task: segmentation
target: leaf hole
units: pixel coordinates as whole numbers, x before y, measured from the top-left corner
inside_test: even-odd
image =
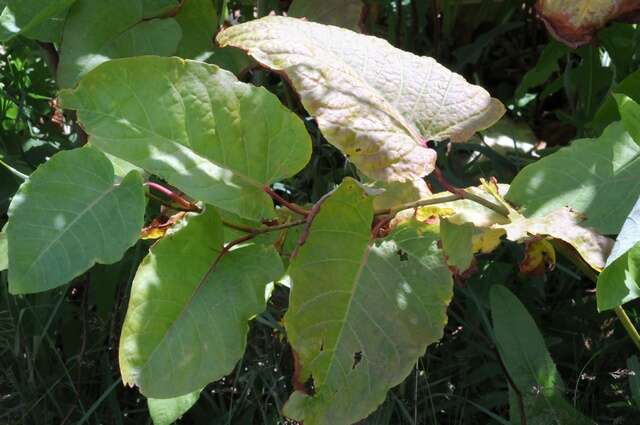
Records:
[[[355,369],[357,365],[361,362],[363,356],[361,351],[359,351],[354,353],[353,360],[352,369]]]
[[[400,261],[408,261],[409,258],[407,253],[402,250],[398,250],[397,253],[400,258]]]
[[[315,393],[315,385],[314,380],[312,375],[310,375],[308,379],[304,382],[304,386],[306,394],[313,396]]]

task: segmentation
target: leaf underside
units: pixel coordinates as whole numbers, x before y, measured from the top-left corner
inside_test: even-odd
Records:
[[[315,117],[322,132],[328,141],[336,146],[367,176],[378,180],[395,181],[415,180],[431,172],[435,161],[435,152],[425,146],[425,141],[450,138],[455,141],[468,139],[475,131],[488,127],[504,114],[504,106],[480,87],[467,83],[460,75],[450,72],[431,58],[417,56],[395,48],[384,40],[343,29],[292,18],[272,16],[231,27],[220,33],[216,39],[223,46],[234,46],[245,50],[260,63],[274,70],[283,72],[301,97],[302,102],[308,112]]]

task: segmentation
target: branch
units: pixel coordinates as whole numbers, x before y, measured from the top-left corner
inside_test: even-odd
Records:
[[[146,182],[144,185],[163,194],[182,207],[187,211],[197,212],[201,212],[201,210],[198,206],[187,200],[185,198],[169,189],[157,183],[151,182]]]
[[[288,202],[268,186],[263,189],[265,193],[266,193],[274,200],[284,207],[292,211],[293,212],[306,217],[310,213],[307,210],[297,205],[298,204]]]
[[[503,216],[508,217],[509,211],[504,206],[496,204],[490,201],[467,190],[453,186],[447,181],[439,168],[435,167],[432,174],[438,182],[445,190],[457,195],[461,198],[471,200],[488,208]]]

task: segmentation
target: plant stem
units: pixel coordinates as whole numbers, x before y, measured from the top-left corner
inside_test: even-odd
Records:
[[[157,183],[151,182],[146,182],[145,185],[151,189],[155,190],[163,194],[184,208],[188,211],[200,212],[201,209],[178,194],[167,188]]]
[[[490,201],[467,190],[460,188],[454,186],[448,182],[438,167],[435,167],[432,174],[438,182],[445,190],[457,195],[461,198],[471,200],[488,208],[503,216],[508,217],[509,211],[504,206],[496,204]]]
[[[403,210],[416,208],[424,206],[435,205],[437,204],[450,202],[462,199],[460,195],[454,194],[450,195],[444,196],[435,196],[417,201],[403,204],[399,205],[395,207],[377,210],[373,213],[377,216],[382,215],[387,215],[391,214],[394,215]]]
[[[635,327],[633,323],[625,311],[622,306],[617,306],[614,310],[620,321],[630,337],[638,349],[640,350],[640,335]]]
[[[265,193],[267,193],[270,197],[276,201],[284,207],[298,214],[302,215],[306,217],[310,213],[307,210],[297,205],[298,204],[288,202],[268,186],[263,189]]]

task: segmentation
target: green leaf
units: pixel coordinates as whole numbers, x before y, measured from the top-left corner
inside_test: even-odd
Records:
[[[457,269],[462,272],[468,269],[471,264],[473,258],[472,239],[474,231],[474,225],[471,223],[455,224],[444,218],[440,223],[440,228],[443,250],[446,256],[447,264]]]
[[[564,384],[546,347],[544,340],[533,319],[519,300],[505,286],[493,285],[490,292],[491,308],[495,338],[500,356],[511,379],[522,395],[528,425],[568,424],[582,425],[593,423],[572,407],[564,398]],[[521,423],[519,417],[521,413],[517,406],[512,406],[512,423],[517,424]]]
[[[58,153],[33,173],[13,198],[9,211],[9,221],[6,228],[9,251],[9,288],[11,293],[16,294],[39,292],[65,284],[97,263],[108,264],[118,261],[129,247],[137,241],[143,223],[145,204],[141,175],[133,171],[118,183],[110,161],[99,151],[89,146],[79,149]]]
[[[112,61],[102,65],[86,76],[75,90],[61,92],[61,99],[65,108],[77,109],[79,117],[93,145],[163,178],[192,197],[258,222],[275,216],[272,200],[262,191],[265,186],[295,174],[308,162],[311,152],[311,141],[302,120],[283,106],[275,96],[264,89],[239,82],[232,74],[215,66],[176,58],[140,57]]]
[[[274,70],[283,72],[297,91],[306,110],[316,118],[320,129],[328,141],[336,146],[367,176],[377,180],[394,181],[416,180],[432,171],[436,156],[434,151],[426,147],[425,140],[442,140],[448,138],[457,141],[468,139],[475,131],[488,127],[504,114],[504,106],[480,87],[469,84],[460,75],[450,72],[431,58],[419,57],[395,48],[384,40],[339,28],[286,17],[272,16],[227,28],[216,37],[221,46],[234,46],[245,50],[260,63]]]
[[[597,285],[597,303],[599,311],[609,310],[640,297],[640,197],[625,222],[608,259],[605,270],[598,276]]]
[[[595,134],[599,134],[610,124],[621,119],[616,101],[614,97],[614,92],[628,96],[636,101],[640,101],[640,70],[630,74],[621,82],[613,88],[611,93],[607,96],[595,115],[591,126]]]
[[[631,394],[636,408],[640,408],[640,362],[637,357],[638,356],[634,355],[627,359],[627,366],[633,373],[629,375],[629,385],[631,390]]]
[[[147,400],[149,412],[154,424],[155,425],[171,425],[190,409],[198,400],[200,395],[200,390],[181,396],[168,399],[156,399],[150,398]]]
[[[8,0],[6,6],[0,16],[0,41],[6,41],[15,36],[22,34],[29,36],[29,32],[38,32],[38,27],[43,24],[50,25],[49,19],[60,17],[76,0]],[[53,40],[42,40],[45,41],[55,41]],[[40,36],[35,38],[42,39]]]
[[[333,25],[357,31],[359,30],[358,25],[364,4],[361,0],[326,0],[322,1],[312,0],[294,0],[288,10],[287,15],[291,17],[301,18],[305,18],[310,21],[317,22],[322,24]]]
[[[309,235],[290,265],[289,272],[292,282],[290,305],[285,320],[287,334],[301,366],[298,376],[301,383],[312,377],[315,390],[313,396],[296,391],[285,405],[284,413],[308,425],[325,424],[337,425],[354,423],[371,413],[384,401],[387,391],[405,378],[428,345],[441,338],[446,320],[446,308],[452,296],[452,279],[437,243],[438,235],[435,227],[414,221],[400,226],[386,239],[376,242],[371,241],[371,225],[373,217],[372,200],[354,180],[346,179],[333,194],[325,200],[311,225]]]
[[[168,232],[166,236],[153,246],[136,273],[120,342],[120,366],[124,383],[138,386],[144,395],[154,398],[170,398],[193,392],[230,373],[244,352],[249,319],[265,309],[265,285],[279,278],[284,273],[281,261],[273,246],[252,245],[232,250],[215,266],[215,261],[223,246],[223,230],[220,217],[212,207],[201,215],[190,214]]]
[[[507,200],[522,207],[521,211],[527,217],[541,217],[567,206],[585,215],[586,219],[584,226],[591,227],[604,234],[617,234],[633,205],[640,194],[640,181],[637,177],[640,173],[640,147],[625,130],[621,122],[610,125],[598,139],[582,139],[573,141],[571,145],[524,168],[513,181],[506,197]]]
[[[218,25],[218,16],[212,0],[186,0],[175,18],[182,30],[182,37],[177,49],[176,55],[184,58],[191,58],[196,59],[212,51],[214,47],[213,38]]]
[[[74,86],[78,79],[94,68],[110,59],[153,54],[167,56],[175,53],[182,35],[180,27],[174,18],[160,19],[149,19],[165,10],[167,4],[175,5],[175,1],[169,0],[151,2],[140,0],[115,0],[109,1],[77,0],[67,16],[60,53],[60,60],[57,73],[59,87],[66,88]],[[139,75],[142,68],[135,70]]]
[[[0,233],[0,271],[6,270],[8,267],[8,250],[7,237],[6,233],[3,229]]]
[[[626,130],[637,143],[640,144],[640,105],[628,96],[625,95],[613,94],[618,104],[619,112],[622,118],[622,121]]]

